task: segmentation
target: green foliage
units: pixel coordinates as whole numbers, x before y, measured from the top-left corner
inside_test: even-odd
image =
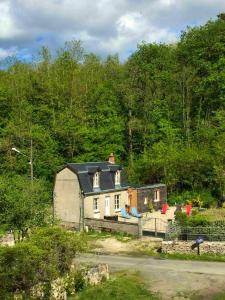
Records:
[[[86,282],[84,276],[84,272],[80,271],[77,271],[74,276],[73,281],[74,279],[74,288],[76,292],[79,292],[83,290],[86,286]]]
[[[180,226],[201,227],[211,226],[212,227],[221,227],[223,231],[223,229],[225,225],[225,209],[221,208],[216,208],[218,209],[208,209],[204,211],[196,211],[190,216],[186,216],[188,215],[184,212],[177,212],[175,216],[176,221],[177,221]]]
[[[116,277],[98,286],[88,288],[83,291],[77,295],[74,299],[81,300],[86,299],[84,300],[94,299],[93,298],[100,300],[107,299],[111,300],[118,299],[123,299],[130,300],[137,299],[156,300],[160,298],[157,295],[150,292],[145,287],[137,274],[129,274],[124,273],[116,275]]]
[[[35,209],[33,221],[28,215],[32,215],[30,203],[35,202],[34,208],[38,207],[38,191],[42,194],[44,184],[50,190],[56,170],[66,162],[73,162],[106,160],[109,153],[115,152],[117,160],[126,166],[130,181],[137,183],[148,183],[163,182],[167,184],[170,195],[188,191],[186,195],[171,197],[170,204],[192,201],[199,206],[210,207],[216,204],[212,194],[220,204],[224,201],[225,189],[225,154],[224,149],[225,127],[225,22],[222,14],[215,20],[211,20],[204,25],[190,28],[183,32],[179,41],[174,45],[142,43],[125,63],[121,63],[117,56],[110,56],[104,60],[92,53],[86,53],[80,41],[68,42],[53,55],[45,46],[41,49],[38,62],[24,63],[12,57],[0,72],[0,200],[4,205],[0,206],[1,222],[6,222],[15,228],[26,228],[42,222]],[[34,163],[34,175],[42,187],[34,187],[36,191],[31,191],[25,179],[29,174],[29,158],[31,137],[33,141]],[[12,146],[21,149],[21,154],[11,152]],[[23,180],[15,179],[15,174],[20,175]],[[28,194],[32,195],[28,201]],[[4,210],[11,212],[6,214]]]
[[[1,299],[8,299],[3,297],[8,296],[16,291],[23,293],[28,296],[32,287],[38,284],[42,284],[48,286],[52,280],[64,275],[69,271],[72,261],[77,253],[84,250],[86,245],[85,241],[82,235],[66,231],[60,228],[54,227],[36,230],[29,239],[12,247],[0,247],[0,293]]]
[[[154,210],[154,207],[152,201],[149,201],[148,204],[148,209],[151,214]]]
[[[188,221],[188,217],[186,213],[179,211],[177,213],[176,211],[175,218],[176,222],[181,226],[186,226]]]
[[[188,204],[192,204],[193,207],[202,207],[207,208],[214,207],[217,205],[216,200],[214,196],[212,196],[211,192],[206,190],[202,190],[204,191],[195,192],[197,191],[185,191],[181,193],[173,194],[169,197],[168,201],[169,205],[174,206],[172,205],[179,204],[184,204],[182,205]]]
[[[48,213],[50,202],[50,196],[47,184],[42,180],[35,180],[33,184],[31,184],[31,181],[25,177],[19,176],[18,175],[10,178],[1,176],[0,179],[0,214],[1,218],[0,221],[1,225],[4,225],[5,229],[12,230],[16,233],[18,233],[18,241],[24,238],[27,234],[29,229],[37,226],[41,226],[45,225],[48,221]]]

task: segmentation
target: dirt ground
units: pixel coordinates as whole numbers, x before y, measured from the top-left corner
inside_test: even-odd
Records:
[[[162,240],[161,238],[145,237],[140,238],[142,239],[134,240],[130,240],[126,241],[125,238],[123,242],[122,242],[112,237],[113,238],[102,239],[92,242],[93,248],[93,252],[103,254],[123,254],[136,253],[140,252],[140,254],[143,252],[157,251],[157,250],[160,246]]]

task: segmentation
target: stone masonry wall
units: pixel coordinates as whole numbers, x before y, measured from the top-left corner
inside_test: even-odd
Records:
[[[92,229],[99,230],[107,230],[117,232],[124,232],[133,235],[138,236],[140,235],[142,231],[140,227],[140,224],[136,223],[132,223],[126,222],[116,221],[100,219],[85,218],[85,226],[87,226]]]
[[[162,243],[162,253],[173,254],[173,253],[190,254],[196,254],[198,248],[192,249],[192,245],[194,244],[194,241],[165,241],[163,242]],[[225,242],[205,242],[200,245],[200,253],[203,254],[211,254],[224,255],[225,253]]]

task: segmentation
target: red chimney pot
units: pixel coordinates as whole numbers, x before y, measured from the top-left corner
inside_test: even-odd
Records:
[[[112,164],[115,164],[115,156],[113,152],[111,153],[110,154],[108,158],[108,162]]]

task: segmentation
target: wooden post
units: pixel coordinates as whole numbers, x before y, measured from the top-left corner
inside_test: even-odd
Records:
[[[140,218],[138,218],[138,237],[141,238],[143,234],[142,229],[142,219]]]
[[[155,218],[155,236],[157,236],[157,218]]]

